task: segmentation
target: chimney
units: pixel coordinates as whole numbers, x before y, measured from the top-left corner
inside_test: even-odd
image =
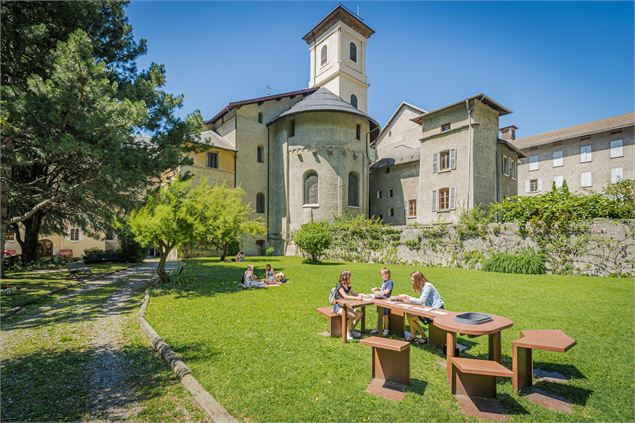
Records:
[[[515,140],[515,133],[518,128],[514,125],[509,125],[511,126],[504,127],[499,129],[501,133],[501,138],[506,141],[511,141]]]

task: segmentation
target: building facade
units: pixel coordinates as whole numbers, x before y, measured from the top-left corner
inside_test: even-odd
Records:
[[[89,235],[85,233],[79,228],[69,228],[65,234],[44,234],[40,235],[39,246],[41,255],[48,256],[54,256],[61,253],[73,257],[80,257],[84,254],[85,250],[97,248],[103,251],[113,251],[119,247],[119,242],[113,234],[103,234],[100,236]],[[15,234],[11,229],[6,233],[5,246],[5,253],[11,256],[21,254],[21,247],[17,240],[19,234]]]
[[[358,17],[339,5],[303,37],[308,44],[311,64],[309,88],[296,91],[230,103],[206,122],[201,142],[218,151],[218,169],[204,166],[212,149],[200,157],[194,156],[194,165],[184,168],[198,178],[206,176],[210,184],[231,182],[245,191],[245,201],[253,206],[256,215],[266,223],[268,234],[256,238],[246,237],[241,240],[241,247],[246,254],[260,254],[265,246],[273,246],[278,254],[294,253],[292,235],[302,224],[315,220],[331,219],[346,214],[368,214],[368,191],[369,143],[375,140],[380,126],[366,114],[368,85],[365,70],[367,40],[374,32]],[[221,153],[228,165],[223,170]]]
[[[610,118],[545,133],[513,141],[514,145],[523,151],[526,156],[519,165],[519,195],[533,195],[550,191],[553,186],[560,187],[565,183],[572,192],[584,192],[601,191],[609,184],[624,179],[635,179],[635,144],[634,137],[635,113],[628,113]]]

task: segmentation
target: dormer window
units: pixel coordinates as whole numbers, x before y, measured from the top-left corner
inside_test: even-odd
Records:
[[[451,125],[450,123],[446,123],[441,126],[441,132],[445,132],[450,130],[451,129]]]
[[[352,94],[350,98],[350,103],[356,110],[358,107],[358,100],[356,95],[354,94]]]
[[[325,44],[321,49],[321,64],[322,66],[326,64],[327,62],[327,47]]]
[[[349,48],[349,54],[350,60],[356,63],[357,61],[357,48],[355,43],[353,42],[351,42]]]

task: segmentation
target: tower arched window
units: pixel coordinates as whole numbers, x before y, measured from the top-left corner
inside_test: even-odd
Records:
[[[358,107],[358,99],[356,95],[354,94],[353,93],[350,97],[350,103],[353,107],[357,109]]]
[[[348,176],[348,205],[354,207],[359,207],[360,202],[359,201],[359,175],[354,172],[350,172]]]
[[[356,62],[357,62],[357,48],[355,43],[354,42],[350,42],[349,49],[349,56],[351,61]]]
[[[325,44],[321,49],[321,65],[325,65],[327,62],[327,47]]]
[[[259,213],[265,213],[265,197],[263,193],[257,193],[256,198],[256,212]]]
[[[304,204],[318,204],[318,173],[312,170],[305,174],[304,181]]]

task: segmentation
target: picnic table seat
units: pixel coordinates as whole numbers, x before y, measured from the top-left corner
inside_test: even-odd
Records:
[[[69,272],[67,279],[74,278],[78,277],[83,274],[92,275],[92,270],[82,261],[75,262],[70,262],[66,265]]]
[[[331,305],[326,307],[322,307],[314,309],[319,313],[327,317],[328,319],[328,324],[329,332],[331,337],[342,337],[341,315],[333,312]]]
[[[454,357],[450,358],[452,370],[451,385],[451,392],[455,395],[466,395],[470,397],[496,398],[496,377],[513,378],[513,372],[496,361]]]
[[[372,347],[372,364],[371,381],[368,387],[368,392],[391,400],[403,400],[406,386],[410,384],[410,343],[404,341],[374,336],[361,340],[360,343]]]
[[[576,341],[568,336],[562,330],[521,330],[519,339],[512,341],[512,348],[513,376],[512,383],[514,393],[524,388],[531,386],[533,382],[533,367],[532,350],[536,349],[559,352],[565,352],[576,345]]]

